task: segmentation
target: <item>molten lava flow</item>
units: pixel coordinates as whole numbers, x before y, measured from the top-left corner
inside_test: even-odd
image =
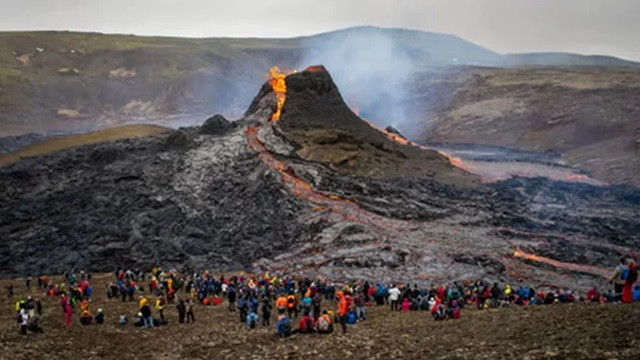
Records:
[[[305,71],[312,72],[323,72],[325,71],[324,67],[320,66],[310,66],[306,68]]]
[[[282,111],[286,98],[286,83],[285,79],[287,75],[292,74],[293,72],[281,72],[277,66],[271,67],[269,73],[270,77],[269,83],[274,91],[276,98],[276,111],[272,114],[271,121],[279,121]]]
[[[387,138],[400,144],[405,145],[414,146],[424,150],[434,150],[429,148],[415,143],[400,136],[385,129],[381,129],[372,123],[363,118],[359,118],[373,128],[383,133]],[[443,156],[448,160],[450,164],[465,171],[472,173],[474,172],[471,166],[470,166],[457,157],[455,157],[443,151],[437,150],[437,152]],[[352,111],[358,116],[358,110],[356,106]]]
[[[608,277],[609,272],[605,269],[593,266],[571,263],[563,262],[549,258],[540,256],[522,251],[517,249],[513,254],[514,257],[533,261],[550,265],[556,268],[561,269],[568,270],[576,272],[587,273],[600,276],[606,278]]]

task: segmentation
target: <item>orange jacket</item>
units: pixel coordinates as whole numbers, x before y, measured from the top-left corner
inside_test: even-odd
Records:
[[[285,308],[288,306],[287,299],[285,296],[281,296],[277,298],[276,303],[276,308]]]
[[[339,298],[338,307],[338,312],[340,316],[346,316],[346,315],[348,311],[348,303],[344,295],[340,294],[339,293],[338,300]]]
[[[293,308],[295,307],[297,303],[297,299],[295,295],[289,295],[287,298],[287,304],[288,308]]]

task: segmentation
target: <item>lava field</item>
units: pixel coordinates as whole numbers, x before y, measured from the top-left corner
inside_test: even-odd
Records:
[[[640,241],[640,190],[634,187],[592,184],[581,177],[514,177],[492,180],[446,150],[419,146],[390,131],[378,129],[356,115],[345,104],[329,73],[321,65],[286,75],[272,68],[272,78],[263,85],[242,119],[230,122],[217,114],[199,127],[183,128],[164,135],[83,146],[41,157],[24,159],[0,169],[0,225],[2,276],[63,272],[69,269],[110,271],[117,267],[147,268],[158,263],[166,268],[284,272],[341,279],[424,282],[482,278],[584,288],[604,282],[607,272],[622,254],[636,254]],[[484,169],[496,164],[484,160]]]

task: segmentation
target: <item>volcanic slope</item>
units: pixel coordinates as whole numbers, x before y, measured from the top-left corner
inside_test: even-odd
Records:
[[[420,177],[431,178],[443,182],[470,185],[478,180],[468,173],[452,165],[447,158],[436,151],[426,150],[392,141],[382,132],[369,123],[361,119],[348,108],[329,74],[323,66],[312,66],[303,72],[291,74],[286,79],[286,97],[277,129],[284,139],[295,148],[296,155],[305,160],[316,162],[342,173],[372,177]],[[250,106],[247,114],[251,114],[258,110],[260,104],[259,100],[273,90],[267,82]]]
[[[489,185],[478,184],[477,178],[455,167],[440,153],[398,143],[377,131],[347,109],[328,72],[316,67],[284,78],[280,118],[273,120],[278,108],[272,80],[263,86],[243,118],[233,124],[216,115],[202,126],[144,138],[89,145],[35,158],[23,159],[0,170],[0,226],[2,275],[62,272],[70,268],[100,271],[122,266],[142,268],[156,264],[183,269],[205,268],[216,271],[240,269],[328,276],[332,279],[366,279],[427,281],[479,278],[585,287],[597,282],[622,254],[636,253],[640,240],[640,190],[621,186],[598,187],[585,184],[553,182],[547,179],[514,179]],[[358,158],[369,160],[338,163],[324,160],[322,152],[341,152],[350,145]]]

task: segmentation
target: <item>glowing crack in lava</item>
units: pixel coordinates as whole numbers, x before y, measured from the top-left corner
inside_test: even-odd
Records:
[[[558,269],[562,269],[571,271],[575,272],[586,273],[599,276],[605,278],[607,278],[609,274],[608,270],[594,266],[571,263],[563,262],[549,258],[540,256],[522,251],[517,249],[513,254],[514,257],[528,260],[549,265]]]

